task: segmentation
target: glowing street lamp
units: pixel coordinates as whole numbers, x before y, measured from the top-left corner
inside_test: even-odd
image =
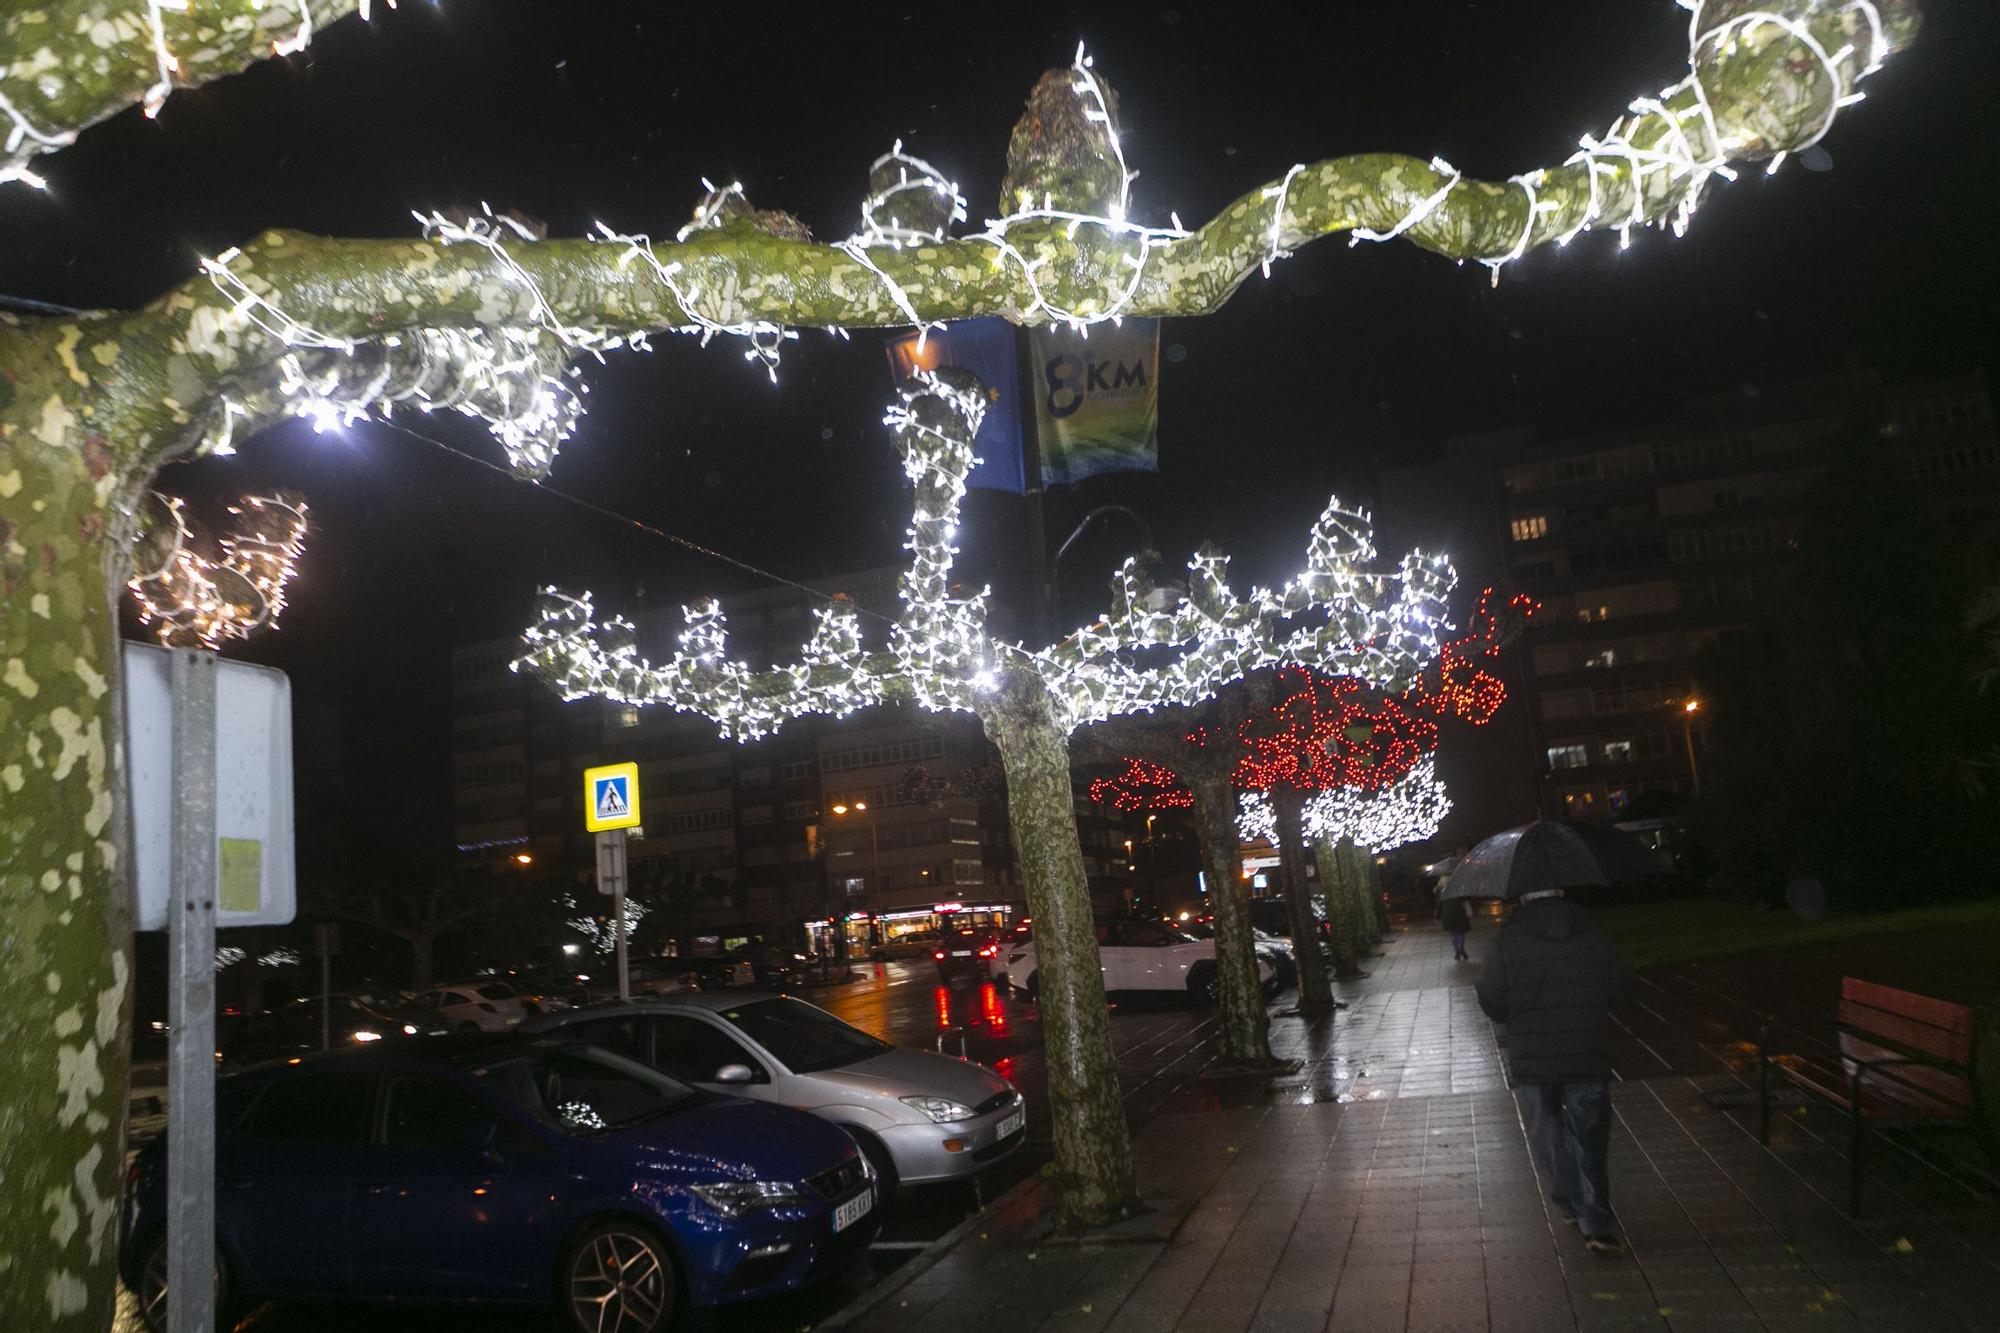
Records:
[[[530,853],[522,852],[514,855],[513,859],[517,863],[524,866],[532,864],[534,859]]]
[[[1701,701],[1696,698],[1688,698],[1683,705],[1685,724],[1684,735],[1694,796],[1699,796],[1701,789],[1695,749],[1692,738],[1693,725],[1701,707]]]
[[[874,918],[877,923],[881,922],[883,911],[883,891],[876,821],[872,815],[866,820],[870,837],[872,872],[875,906]],[[870,809],[865,801],[857,800],[851,803],[836,803],[831,808],[831,813],[837,817],[851,813],[864,814]],[[844,930],[839,939],[844,951]],[[886,935],[882,935],[880,943],[887,944]],[[879,932],[882,928],[878,925],[874,928]]]

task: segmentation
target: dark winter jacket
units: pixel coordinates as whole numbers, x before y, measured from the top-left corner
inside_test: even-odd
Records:
[[[1521,904],[1486,951],[1476,987],[1481,1009],[1493,1020],[1507,1024],[1507,1049],[1512,1076],[1517,1085],[1605,1081],[1610,1077],[1609,1013],[1625,996],[1627,968],[1608,936],[1590,924],[1582,910],[1558,897]]]
[[[1467,901],[1463,898],[1446,900],[1439,908],[1438,916],[1440,924],[1445,931],[1457,933],[1469,931],[1471,924],[1471,915]]]

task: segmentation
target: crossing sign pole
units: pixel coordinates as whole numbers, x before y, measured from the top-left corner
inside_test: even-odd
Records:
[[[625,902],[627,881],[626,856],[627,831],[621,828],[599,832],[596,836],[597,891],[611,896],[619,997],[621,1001],[630,999]]]
[[[596,835],[598,891],[611,897],[619,998],[628,1001],[630,997],[625,901],[627,883],[626,854],[627,830],[640,825],[639,775],[636,763],[629,762],[589,768],[584,771],[584,801],[587,830]]]

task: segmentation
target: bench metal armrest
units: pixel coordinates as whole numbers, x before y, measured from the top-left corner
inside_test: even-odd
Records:
[[[1771,1021],[1760,1026],[1756,1043],[1760,1061],[1769,1061],[1775,1054],[1790,1054],[1794,1052],[1773,1051],[1770,1039],[1777,1033],[1790,1032],[1805,1035],[1820,1030],[1837,1034],[1841,1025],[1835,1020],[1815,1020]]]

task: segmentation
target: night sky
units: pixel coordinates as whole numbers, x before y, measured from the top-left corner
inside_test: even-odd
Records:
[[[993,214],[1008,132],[1033,81],[1086,40],[1118,94],[1140,221],[1199,220],[1298,161],[1371,149],[1442,155],[1470,174],[1494,178],[1559,161],[1627,104],[1684,72],[1686,15],[1668,0],[1430,0],[1300,7],[923,6],[705,6],[540,0],[405,0],[401,10],[328,30],[302,55],[172,99],[156,123],[128,113],[42,164],[52,191],[0,190],[0,294],[77,306],[137,305],[187,277],[198,259],[273,226],[358,235],[408,236],[414,211],[492,202],[576,235],[595,222],[671,235],[699,198],[701,177],[742,180],[755,204],[798,214],[825,240],[853,231],[867,163],[896,139],[958,179],[976,219]],[[1878,368],[1890,380],[1996,367],[2000,271],[1990,184],[2000,166],[1991,72],[2000,66],[2000,9],[1986,0],[1933,0],[1920,41],[1872,79],[1813,161],[1713,186],[1688,238],[1591,236],[1509,266],[1501,282],[1407,247],[1318,242],[1248,285],[1220,316],[1165,325],[1160,475],[1105,480],[1051,497],[1052,541],[1088,506],[1113,498],[1144,510],[1170,559],[1211,538],[1236,554],[1238,580],[1281,579],[1299,567],[1305,530],[1331,490],[1367,494],[1379,463],[1436,456],[1449,433],[1524,423],[1555,432],[1663,419],[1680,397],[1839,368]],[[302,793],[301,818],[372,824],[433,855],[449,848],[449,645],[523,626],[537,582],[594,587],[607,609],[631,611],[749,585],[741,572],[582,511],[393,429],[364,425],[324,436],[287,426],[226,459],[173,468],[159,483],[209,513],[244,488],[287,484],[308,495],[316,527],[283,630],[231,654],[283,666],[296,681],[301,739],[319,776]],[[907,512],[880,415],[889,389],[879,334],[838,341],[810,331],[788,347],[776,387],[733,346],[671,339],[589,370],[592,412],[558,461],[550,485],[795,579],[896,560]],[[1085,615],[1132,535],[1109,527],[1064,564],[1067,619]],[[488,459],[500,453],[470,422],[412,417],[406,426]],[[988,568],[1011,515],[991,505],[966,534],[966,566]]]

